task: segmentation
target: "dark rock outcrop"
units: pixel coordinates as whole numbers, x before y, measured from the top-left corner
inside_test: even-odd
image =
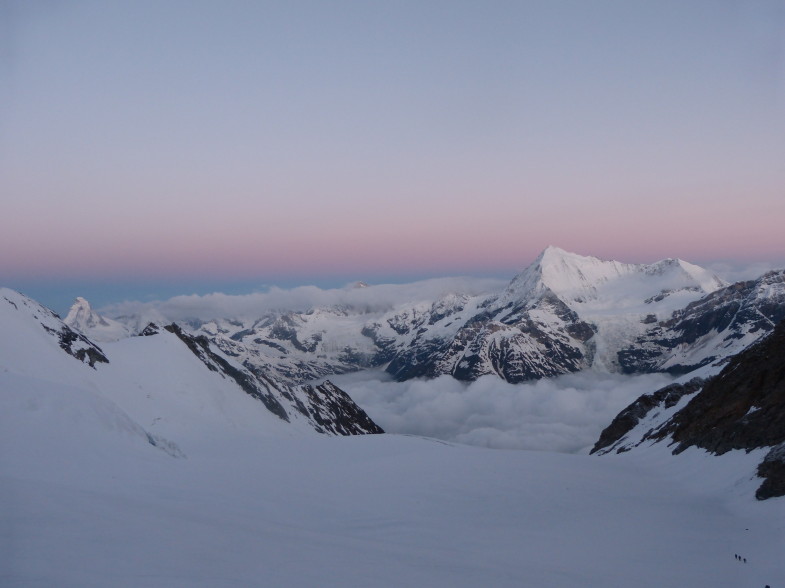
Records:
[[[637,426],[639,422],[656,409],[665,409],[674,407],[684,396],[693,394],[702,388],[705,382],[702,378],[694,378],[685,384],[672,384],[664,387],[651,394],[644,394],[618,414],[608,427],[604,429],[590,453],[593,454],[599,452],[606,453],[613,449],[614,445],[620,441]],[[642,436],[641,442],[650,437],[652,430]],[[617,452],[629,451],[629,447],[618,447]]]
[[[64,324],[58,334],[60,347],[70,355],[94,368],[96,363],[110,363],[106,357],[101,349],[82,335],[76,332]]]
[[[171,324],[164,327],[164,329],[174,334],[183,341],[190,350],[212,371],[218,372],[233,379],[246,393],[259,400],[274,414],[283,420],[288,422],[289,418],[286,411],[270,389],[268,385],[248,372],[237,369],[222,357],[211,350],[209,340],[203,335],[197,336],[186,334],[177,324]]]
[[[159,326],[151,322],[145,328],[140,331],[139,336],[151,336],[159,333],[160,331]]]
[[[308,404],[308,413],[315,424],[317,431],[332,433],[338,435],[380,434],[385,432],[350,398],[347,393],[328,380],[317,386],[310,385],[302,386],[301,390],[305,393]]]
[[[757,469],[757,475],[765,480],[756,492],[756,498],[763,500],[774,497],[785,496],[785,442],[771,449]]]
[[[584,321],[551,291],[546,288],[534,298],[516,305],[512,303],[500,307],[490,304],[466,321],[451,338],[425,337],[417,339],[393,358],[386,371],[400,381],[416,377],[434,378],[440,375],[450,375],[459,380],[472,381],[484,375],[496,375],[511,383],[516,383],[569,373],[588,367],[591,357],[591,345],[587,344],[597,329]]]
[[[51,336],[56,339],[61,349],[71,356],[95,369],[96,364],[110,362],[100,347],[79,332],[63,322],[57,314],[27,297],[11,290],[2,289],[10,293],[2,298],[17,311],[26,313],[35,321]]]
[[[785,441],[785,320],[763,340],[733,357],[719,375],[713,378],[689,404],[675,415],[668,426],[660,432],[661,436],[670,435],[678,444],[673,453],[678,453],[693,445],[706,449],[719,455],[734,449],[750,450],[777,445]]]
[[[758,475],[765,479],[755,495],[760,499],[785,495],[785,320],[779,323],[769,335],[731,358],[723,370],[704,384],[701,390],[681,409],[668,419],[657,423],[637,440],[620,447],[619,452],[628,449],[648,440],[655,441],[670,440],[675,446],[673,453],[678,454],[690,447],[698,447],[718,455],[734,450],[750,451],[763,448],[771,448],[758,469]],[[685,392],[682,388],[667,387],[652,395],[644,396],[623,411],[603,433],[592,452],[605,453],[635,426],[641,418],[656,406],[677,402]]]
[[[259,400],[274,414],[285,421],[290,422],[293,414],[299,413],[308,420],[317,432],[328,434],[345,435],[376,434],[384,432],[344,391],[328,381],[318,385],[292,386],[285,382],[279,381],[259,367],[241,369],[234,366],[223,357],[211,349],[210,341],[205,335],[192,335],[185,332],[176,324],[164,326],[165,330],[177,336],[209,369],[233,380],[249,395]],[[290,411],[297,411],[291,415],[283,405],[288,405]]]

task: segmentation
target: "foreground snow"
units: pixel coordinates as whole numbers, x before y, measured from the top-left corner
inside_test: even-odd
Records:
[[[5,290],[0,333],[0,586],[78,588],[102,587],[365,586],[626,586],[755,587],[784,585],[785,500],[754,501],[754,469],[761,455],[733,451],[718,458],[693,449],[674,457],[664,445],[604,457],[483,449],[417,437],[386,435],[343,438],[319,435],[303,420],[283,421],[229,380],[200,361],[173,333],[125,339],[97,347],[67,329],[52,313],[20,295]],[[749,559],[739,564],[734,553]]]
[[[747,586],[782,585],[785,580],[782,563],[785,500],[755,503],[751,489],[755,482],[737,477],[749,462],[744,454],[715,457],[692,451],[675,458],[662,448],[652,448],[636,456],[592,457],[538,452],[486,450],[413,437],[384,435],[344,438],[284,433],[283,429],[236,427],[225,419],[194,419],[191,430],[175,422],[161,430],[188,455],[179,457],[150,444],[118,401],[80,387],[60,386],[7,372],[0,373],[3,394],[0,398],[0,583],[4,586],[112,587],[345,586]],[[736,552],[748,558],[746,566],[734,559]]]

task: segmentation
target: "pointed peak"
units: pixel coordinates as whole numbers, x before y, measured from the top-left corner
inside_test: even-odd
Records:
[[[590,268],[603,265],[608,266],[619,266],[626,265],[613,261],[607,261],[591,256],[586,256],[564,250],[564,249],[551,245],[544,249],[540,255],[532,265],[544,275],[557,275],[567,273],[581,273],[585,270],[590,272],[594,271]]]
[[[553,245],[549,245],[541,252],[537,259],[539,261],[546,259],[562,258],[570,256],[577,256],[577,254],[571,253],[559,247]]]
[[[71,308],[83,308],[90,309],[92,308],[88,300],[82,297],[78,296],[74,300]]]
[[[540,254],[535,262],[535,263],[544,261],[548,262],[561,261],[573,263],[589,262],[591,263],[604,261],[592,256],[586,256],[571,252],[557,246],[549,245]]]
[[[83,332],[83,333],[97,326],[109,326],[106,320],[100,315],[93,310],[89,302],[84,297],[76,297],[64,321],[69,326]]]

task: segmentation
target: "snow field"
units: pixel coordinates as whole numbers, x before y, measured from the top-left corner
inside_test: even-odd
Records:
[[[200,443],[171,439],[188,449],[186,458],[176,458],[149,444],[120,406],[79,387],[57,389],[5,374],[0,419],[0,497],[2,504],[0,583],[5,586],[117,587],[226,586],[626,586],[774,586],[781,555],[776,542],[783,500],[754,505],[751,492],[727,493],[735,471],[722,458],[694,455],[687,461],[650,451],[642,461],[536,452],[479,449],[415,437],[393,435],[339,438],[303,434],[284,436],[261,426],[258,431],[195,423],[210,435]],[[686,475],[700,464],[715,473],[704,484]],[[62,395],[71,413],[51,404],[52,394]],[[744,568],[732,554],[743,552],[752,561]]]

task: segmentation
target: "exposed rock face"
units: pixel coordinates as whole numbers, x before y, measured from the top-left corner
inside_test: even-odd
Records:
[[[189,334],[176,324],[169,324],[164,329],[176,335],[210,370],[232,379],[249,395],[259,400],[275,415],[287,422],[298,414],[307,419],[316,431],[321,433],[341,435],[377,434],[385,432],[343,391],[329,381],[316,386],[291,386],[259,368],[252,370],[236,367],[220,355],[211,349],[210,341],[206,336]],[[156,335],[157,329],[148,327],[145,331],[147,335]]]
[[[101,363],[110,363],[101,349],[89,339],[63,322],[55,313],[32,300],[10,289],[2,288],[3,300],[17,311],[26,314],[54,338],[61,349],[71,356],[95,369],[95,365]]]
[[[758,474],[765,479],[756,495],[761,499],[785,495],[785,321],[781,321],[768,336],[731,358],[720,373],[706,382],[684,407],[674,413],[652,421],[645,432],[639,429],[635,439],[624,439],[638,422],[655,407],[677,402],[688,392],[701,384],[694,380],[685,386],[665,388],[652,395],[644,396],[622,412],[604,432],[593,451],[605,453],[615,448],[619,451],[629,450],[647,440],[654,442],[668,439],[676,445],[672,453],[677,454],[692,446],[699,447],[718,455],[734,450],[750,451],[768,447],[772,448],[758,468]]]
[[[668,426],[662,429],[660,436],[670,435],[678,444],[673,453],[678,453],[694,445],[720,455],[734,449],[749,450],[777,445],[785,441],[785,322],[781,322],[767,338],[732,358],[719,375],[711,379],[687,406],[675,415]]]
[[[160,327],[154,323],[149,323],[145,328],[140,331],[139,336],[150,336],[160,333]]]
[[[264,382],[245,371],[236,368],[223,358],[211,350],[209,340],[204,336],[195,336],[187,334],[175,323],[164,327],[168,331],[178,336],[198,358],[212,371],[218,372],[235,380],[242,389],[251,396],[259,400],[275,415],[288,422],[289,418],[284,408],[271,390]]]
[[[595,332],[595,328],[584,321],[547,287],[541,287],[533,297],[508,302],[505,298],[486,301],[477,313],[465,320],[452,337],[443,339],[423,337],[414,341],[394,358],[386,370],[400,381],[416,377],[435,377],[441,375],[451,375],[457,379],[471,381],[485,375],[497,375],[506,380],[515,383],[578,371],[590,365],[592,346],[586,344]]]
[[[766,456],[758,467],[757,472],[758,476],[764,479],[764,481],[756,492],[756,498],[763,500],[774,497],[778,497],[785,496],[785,443],[775,446]]]
[[[706,381],[701,378],[694,378],[685,384],[672,384],[664,387],[651,394],[644,394],[617,415],[611,423],[602,433],[590,453],[607,453],[616,448],[618,453],[630,450],[630,446],[619,444],[644,419],[658,409],[668,409],[676,405],[684,396],[693,394],[700,390]],[[654,430],[650,428],[635,445],[638,445],[650,437]]]
[[[193,367],[199,375],[203,366],[231,382],[227,389],[247,394],[262,403],[267,410],[286,422],[299,424],[325,434],[338,435],[356,435],[383,432],[361,408],[342,390],[330,382],[324,382],[318,385],[300,386],[284,380],[272,370],[257,366],[251,371],[232,358],[222,354],[206,335],[194,335],[175,323],[162,327],[150,322],[139,334],[140,337],[177,337],[199,360]],[[19,332],[25,361],[38,354],[41,349],[56,356],[62,351],[95,369],[101,364],[110,362],[105,353],[87,337],[65,324],[55,313],[23,295],[6,288],[0,288],[0,317],[11,334]],[[175,455],[177,449],[154,435],[145,433],[147,440],[153,445]],[[150,349],[167,350],[173,347],[167,342],[162,348],[153,343]],[[8,354],[3,360],[14,362],[14,354]],[[139,340],[141,347],[147,345],[146,341]],[[65,364],[72,364],[71,359],[65,359]],[[84,303],[81,309],[90,308]],[[174,348],[179,349],[175,339]],[[185,365],[193,363],[187,359]],[[145,365],[138,365],[142,371]],[[39,350],[31,353],[29,349]]]
[[[769,272],[756,280],[735,283],[714,292],[676,311],[670,319],[658,323],[629,346],[619,352],[619,363],[624,373],[666,371],[676,374],[687,373],[692,370],[738,352],[774,328],[777,323],[785,318],[785,270]]]
[[[331,382],[327,381],[317,386],[307,385],[302,387],[306,400],[306,409],[310,418],[316,425],[316,430],[320,432],[326,432],[338,435],[380,434],[385,432],[343,391]]]
[[[57,333],[61,348],[70,355],[94,368],[96,363],[109,363],[109,361],[99,347],[80,334],[74,331],[64,323],[61,328]]]

